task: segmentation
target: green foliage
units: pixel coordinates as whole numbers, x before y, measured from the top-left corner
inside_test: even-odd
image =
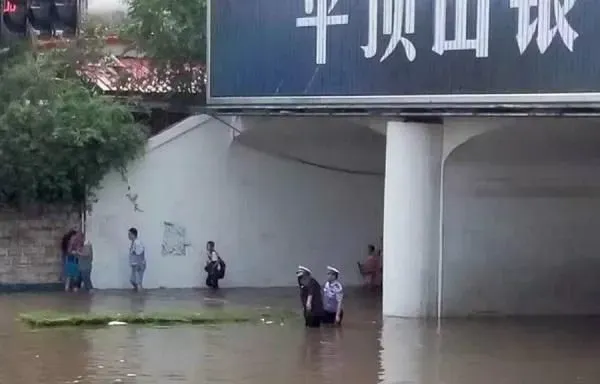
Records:
[[[31,203],[61,203],[82,204],[89,198],[107,172],[114,170],[124,170],[128,162],[142,153],[147,138],[143,128],[137,125],[127,107],[97,93],[85,85],[74,74],[81,57],[72,54],[77,51],[84,56],[83,49],[64,49],[59,52],[42,54],[15,48],[1,59],[0,68],[0,203],[19,208]]]
[[[272,324],[281,324],[298,319],[298,313],[287,310],[258,309],[238,307],[239,308],[215,309],[205,308],[198,312],[147,313],[126,313],[122,314],[106,313],[60,313],[51,311],[26,313],[20,314],[19,318],[23,322],[33,327],[85,326],[104,326],[113,321],[124,322],[128,324],[161,325],[213,324],[250,322]]]
[[[206,59],[207,38],[206,27],[207,12],[206,0],[126,0],[128,5],[128,16],[121,29],[121,37],[134,43],[136,50],[152,60],[154,71],[141,81],[146,84],[151,84],[157,88],[163,88],[168,87],[169,91],[164,97],[183,104],[204,104],[205,75],[204,66]]]
[[[207,15],[206,0],[127,0],[128,6],[128,21],[124,29],[124,35],[136,42],[138,47],[147,55],[152,58],[165,60],[171,62],[205,62],[207,41],[206,36],[206,19]]]

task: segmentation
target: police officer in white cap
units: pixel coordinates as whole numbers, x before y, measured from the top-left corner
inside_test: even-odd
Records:
[[[334,267],[328,266],[327,269],[327,280],[323,287],[323,294],[324,308],[323,323],[330,324],[341,325],[343,317],[343,287],[339,279],[340,271]]]
[[[303,266],[299,266],[296,273],[300,289],[300,293],[305,321],[305,326],[311,328],[318,328],[321,324],[323,313],[323,300],[321,292],[321,286],[312,276],[310,269]]]

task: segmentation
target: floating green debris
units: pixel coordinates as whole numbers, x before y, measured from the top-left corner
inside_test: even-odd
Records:
[[[131,324],[144,325],[165,325],[208,324],[259,322],[271,324],[280,324],[298,316],[295,312],[282,310],[230,309],[205,309],[195,312],[132,313],[65,313],[50,311],[23,313],[18,317],[21,321],[33,327],[87,326],[106,326],[111,323],[119,325]]]

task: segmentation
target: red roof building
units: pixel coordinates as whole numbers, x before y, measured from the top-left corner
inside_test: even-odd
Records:
[[[180,68],[164,67],[130,49],[131,44],[114,35],[106,37],[104,41],[106,45],[105,50],[108,54],[98,61],[83,64],[79,71],[82,78],[95,86],[103,92],[123,96],[139,96],[152,99],[185,99],[196,105],[205,105],[206,73],[204,64],[196,63],[183,64]],[[36,42],[41,49],[52,49],[68,43],[68,40],[54,39]]]
[[[82,64],[78,71],[81,78],[104,93],[116,96],[131,101],[132,111],[137,121],[149,127],[152,136],[194,113],[202,110],[206,100],[205,96],[206,72],[203,64],[186,64],[181,67],[178,72],[170,68],[160,66],[148,58],[144,57],[134,50],[131,43],[123,40],[116,36],[109,36],[104,39],[104,45],[101,49],[107,54],[100,59]],[[42,41],[37,41],[37,46],[41,49],[50,49],[63,47],[68,44],[70,40],[58,39]]]

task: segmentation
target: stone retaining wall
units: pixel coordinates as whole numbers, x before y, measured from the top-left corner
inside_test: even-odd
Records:
[[[79,228],[81,220],[78,210],[70,208],[46,207],[31,207],[25,212],[19,212],[9,209],[0,208],[0,291],[54,288],[60,282],[61,268],[61,258],[59,249],[61,237],[71,228]]]

